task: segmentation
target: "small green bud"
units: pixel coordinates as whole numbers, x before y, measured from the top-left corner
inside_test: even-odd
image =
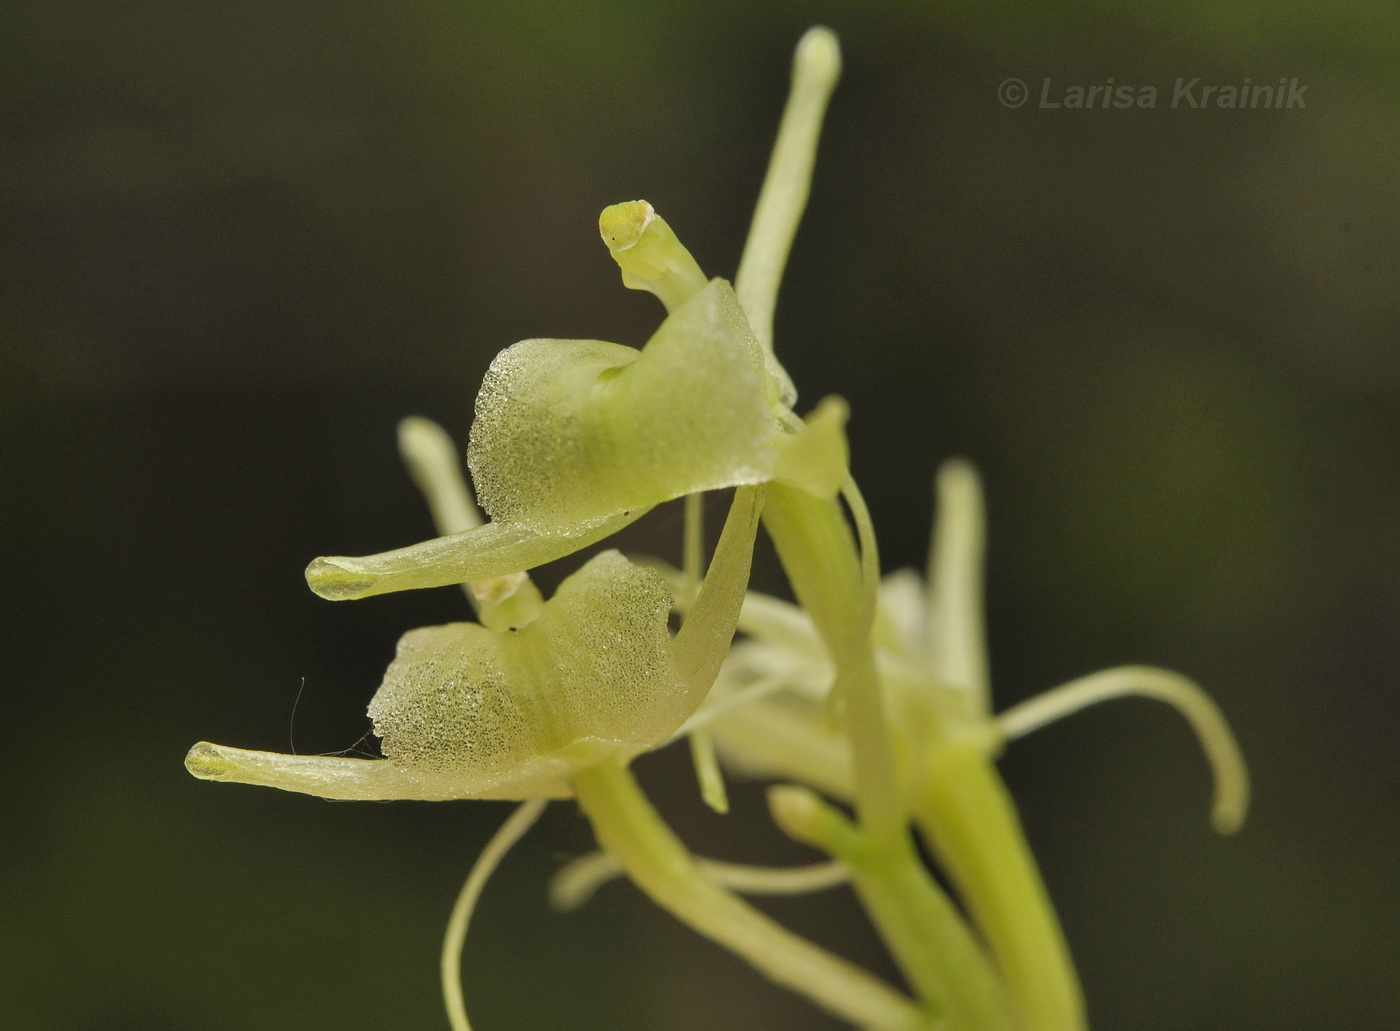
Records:
[[[820,849],[837,858],[849,858],[861,849],[859,834],[849,818],[806,786],[790,784],[780,784],[769,788],[767,797],[770,813],[780,829],[795,841]]]

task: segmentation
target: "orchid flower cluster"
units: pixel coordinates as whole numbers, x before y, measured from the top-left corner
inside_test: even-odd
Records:
[[[1246,770],[1224,718],[1197,685],[1174,673],[1140,666],[1105,670],[996,715],[991,708],[982,619],[983,510],[977,475],[966,461],[950,460],[938,475],[936,524],[926,576],[905,569],[881,578],[872,522],[848,468],[845,402],[829,397],[799,419],[796,390],[773,352],[773,316],[779,281],[809,190],[819,130],[841,64],[834,34],[816,27],[798,44],[790,96],[735,282],[707,278],[664,220],[643,200],[607,207],[599,229],[627,287],[655,293],[669,314],[642,349],[591,340],[524,340],[493,361],[477,399],[466,459],[485,523],[465,484],[454,444],[436,424],[414,417],[400,425],[400,448],[443,536],[381,555],[315,559],[306,572],[312,590],[333,601],[433,586],[463,585],[477,620],[408,631],[368,709],[384,758],[292,755],[197,743],[185,763],[196,778],[259,784],[336,799],[510,799],[522,802],[477,860],[452,913],[443,949],[442,978],[451,1027],[468,1031],[459,964],[470,914],[492,870],[550,800],[573,798],[591,822],[600,850],[562,869],[550,892],[560,907],[580,906],[603,881],[622,873],[670,913],[816,1005],[859,1028],[964,1031],[1083,1031],[1086,1026],[1081,992],[1059,925],[994,762],[1007,741],[1093,702],[1136,693],[1176,705],[1198,734],[1215,773],[1214,825],[1226,834],[1239,827],[1247,802]],[[633,758],[686,737],[706,802],[725,811],[725,770],[771,778],[770,813],[783,833],[824,853],[828,861],[792,871],[739,866],[695,857],[665,824],[628,769]],[[812,891],[844,882],[852,886],[907,982],[900,989],[782,927],[742,899],[746,893]],[[686,510],[682,569],[602,550],[544,599],[527,571],[602,541],[656,505],[681,498]],[[746,590],[760,523],[774,544],[796,603]],[[732,489],[727,517],[708,564],[703,560],[702,493]],[[920,855],[922,843],[957,893],[956,903]]]

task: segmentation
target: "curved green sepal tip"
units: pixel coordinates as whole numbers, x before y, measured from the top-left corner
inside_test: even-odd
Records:
[[[715,279],[667,318],[642,351],[599,341],[528,340],[507,349],[493,362],[477,400],[467,457],[480,502],[493,518],[547,533],[569,532],[575,526],[700,491],[761,482],[771,477],[781,431],[770,407],[764,359],[729,283]]]
[[[516,524],[492,522],[461,533],[370,556],[358,557],[337,556],[316,558],[306,569],[306,580],[314,593],[329,600],[349,600],[404,590],[458,584],[522,571],[551,562],[606,538],[645,513],[645,506],[586,524],[575,525],[569,533],[544,534]]]
[[[1017,738],[1099,702],[1121,697],[1136,696],[1160,700],[1179,710],[1197,737],[1213,772],[1214,786],[1211,818],[1214,828],[1221,834],[1233,834],[1241,827],[1249,806],[1250,780],[1247,765],[1233,732],[1221,709],[1199,685],[1179,673],[1154,667],[1126,666],[1103,670],[1069,682],[1010,708],[997,716],[1001,731],[1009,739]]]
[[[611,551],[598,555],[568,578],[529,625],[497,632],[470,622],[423,628],[406,633],[369,710],[387,758],[398,766],[470,785],[531,784],[540,764],[555,778],[614,753],[629,756],[663,742],[688,713],[686,690],[671,661],[667,623],[672,600],[661,577]]]

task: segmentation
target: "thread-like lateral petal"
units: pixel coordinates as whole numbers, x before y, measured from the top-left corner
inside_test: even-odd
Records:
[[[316,594],[329,600],[350,600],[391,592],[464,583],[526,570],[554,561],[608,537],[644,514],[647,508],[635,508],[589,524],[576,525],[571,531],[546,534],[513,523],[493,522],[460,533],[365,557],[318,557],[306,569],[307,583]]]
[[[849,869],[841,862],[831,861],[792,867],[765,867],[697,857],[698,865],[712,880],[733,891],[753,895],[794,895],[818,892],[850,883]],[[549,883],[548,894],[551,906],[565,912],[581,908],[606,883],[622,876],[625,872],[616,858],[605,852],[597,851],[577,857],[558,870]]]
[[[1172,706],[1186,719],[1197,738],[1213,771],[1212,826],[1221,834],[1233,834],[1243,822],[1248,806],[1250,789],[1247,766],[1230,726],[1220,709],[1199,685],[1182,675],[1156,667],[1123,666],[1097,672],[1062,685],[1004,711],[996,718],[1007,739],[1014,739],[1096,703],[1119,697],[1136,696],[1159,700]]]
[[[509,851],[537,821],[547,803],[542,800],[532,800],[521,804],[490,839],[474,864],[459,894],[445,931],[440,967],[440,976],[448,1017],[453,1031],[472,1031],[466,1011],[463,989],[462,956],[472,915],[489,879]]]
[[[547,533],[570,532],[576,524],[607,518],[700,491],[763,482],[771,477],[783,433],[769,401],[769,386],[763,356],[729,283],[715,279],[668,317],[642,351],[598,341],[528,340],[504,350],[491,365],[478,397],[467,457],[481,505],[494,518]]]

